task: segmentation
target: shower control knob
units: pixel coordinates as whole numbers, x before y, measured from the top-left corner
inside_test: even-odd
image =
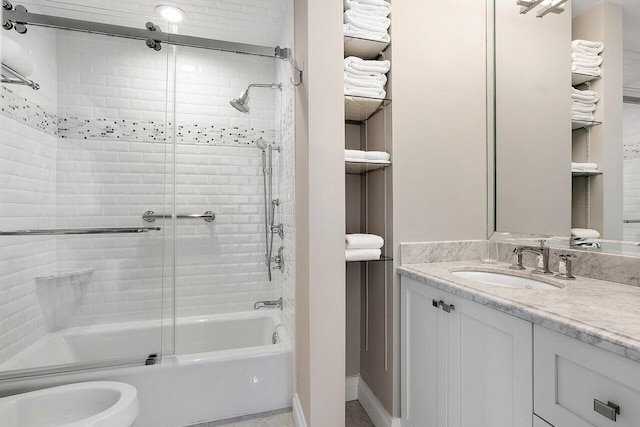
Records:
[[[3,1],[2,5],[3,9],[7,10],[11,10],[13,9],[13,5],[7,0],[3,0]]]

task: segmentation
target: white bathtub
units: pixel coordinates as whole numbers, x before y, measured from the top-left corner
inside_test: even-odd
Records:
[[[280,326],[279,313],[276,309],[200,317],[177,319],[176,355],[166,356],[156,365],[117,368],[0,383],[0,396],[79,381],[110,380],[126,382],[137,387],[141,408],[136,427],[174,427],[278,409],[290,406],[293,390],[292,346],[284,328]],[[92,361],[118,355],[118,349],[127,348],[130,354],[133,347],[149,348],[149,340],[159,334],[150,334],[148,329],[154,326],[148,322],[131,323],[67,329],[50,334],[23,352],[9,364],[1,365],[3,369],[32,367],[55,363],[59,364]],[[276,344],[272,344],[273,334],[277,330]]]

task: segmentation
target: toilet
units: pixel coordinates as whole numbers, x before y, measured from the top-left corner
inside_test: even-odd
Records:
[[[102,382],[84,382],[49,388],[21,394],[0,398],[0,426],[5,427],[131,427],[139,414],[139,406],[136,388],[126,383],[101,381]]]

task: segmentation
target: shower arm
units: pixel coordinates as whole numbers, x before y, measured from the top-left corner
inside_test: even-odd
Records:
[[[247,92],[252,88],[254,87],[259,88],[268,88],[282,90],[282,84],[278,83],[273,83],[275,84],[250,84],[247,88]]]

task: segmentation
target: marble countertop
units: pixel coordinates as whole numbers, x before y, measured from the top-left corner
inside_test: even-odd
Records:
[[[398,268],[399,274],[458,296],[484,305],[615,353],[630,359],[640,362],[640,287],[580,277],[575,280],[563,280],[550,276],[542,276],[531,273],[531,268],[523,272],[508,270],[508,264],[486,264],[479,262],[464,261],[455,262],[420,264],[409,264]],[[451,271],[469,270],[493,272],[501,272],[542,281],[563,288],[558,290],[543,290],[521,289],[486,285],[453,275]]]

